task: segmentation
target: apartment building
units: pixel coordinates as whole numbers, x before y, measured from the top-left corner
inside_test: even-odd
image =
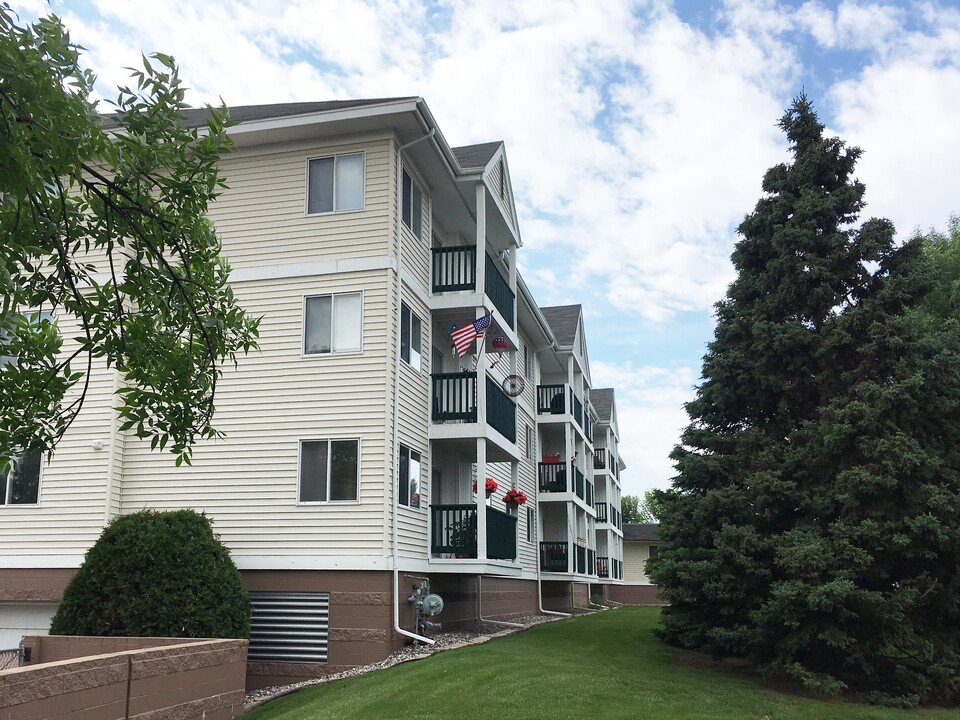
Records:
[[[251,687],[324,674],[378,660],[426,631],[409,596],[424,582],[445,601],[442,613],[430,619],[449,629],[587,604],[589,589],[620,582],[619,472],[613,392],[601,390],[593,402],[583,319],[579,306],[539,308],[516,269],[520,235],[504,144],[449,147],[423,99],[407,98],[240,107],[232,109],[234,150],[220,165],[229,186],[210,210],[233,269],[230,283],[242,306],[261,320],[260,350],[226,371],[218,389],[216,425],[227,437],[196,444],[192,466],[175,467],[173,459],[119,428],[110,401],[121,381],[116,372],[96,365],[84,410],[48,462],[9,480],[0,513],[0,634],[0,643],[46,627],[66,584],[107,522],[122,512],[190,507],[207,513],[238,566],[255,608],[249,662]],[[451,333],[479,319],[490,320],[480,341],[457,353]],[[201,125],[202,111],[189,111],[186,122]],[[509,490],[527,502],[504,502]],[[57,322],[70,338],[70,317]]]

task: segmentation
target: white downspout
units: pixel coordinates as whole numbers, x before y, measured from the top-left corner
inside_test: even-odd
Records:
[[[511,622],[494,620],[483,618],[482,613],[482,574],[477,574],[477,611],[479,622],[509,627],[524,628],[524,624]]]
[[[399,147],[397,151],[397,190],[396,279],[396,312],[395,327],[399,337],[401,323],[402,267],[402,152],[415,144],[433,137],[436,129],[431,129],[428,133]],[[399,560],[398,537],[398,506],[395,495],[396,485],[391,472],[391,484],[395,491],[387,496],[393,498],[392,517],[392,552],[394,607],[394,629],[401,635],[429,644],[436,644],[433,639],[400,628],[399,613],[399,573],[398,564]],[[400,355],[398,342],[396,347],[394,395],[393,432],[393,458],[395,463],[399,451],[398,438],[399,418]]]

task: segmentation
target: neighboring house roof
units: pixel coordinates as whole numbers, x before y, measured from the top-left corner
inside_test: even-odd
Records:
[[[660,541],[658,523],[649,524],[637,523],[623,523],[622,528],[624,541],[656,542]]]
[[[417,100],[416,96],[391,98],[288,103],[276,104],[233,106],[229,108],[230,120],[240,122],[310,114],[313,113],[354,108],[404,100]],[[204,125],[208,117],[206,108],[191,108],[182,111],[187,127],[198,127]],[[113,114],[103,116],[107,128],[114,126]]]
[[[560,306],[541,308],[542,313],[551,327],[559,345],[567,347],[574,345],[582,306],[578,305]]]
[[[612,411],[614,404],[614,389],[610,388],[604,388],[600,389],[591,389],[590,394],[590,401],[597,413],[599,422],[604,423],[612,422]]]
[[[480,144],[450,148],[462,169],[483,169],[502,145],[502,141],[494,141]]]

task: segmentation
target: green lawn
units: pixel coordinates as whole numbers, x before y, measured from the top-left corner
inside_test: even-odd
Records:
[[[731,720],[843,719],[960,720],[960,710],[908,711],[814,700],[775,693],[752,679],[679,665],[680,652],[657,641],[653,633],[660,611],[655,608],[625,608],[553,623],[477,646],[442,652],[430,658],[384,670],[303,690],[271,702],[247,716],[244,720],[313,720],[319,718],[402,718],[409,720],[464,718],[530,718],[607,720],[617,718],[664,720],[678,719]]]

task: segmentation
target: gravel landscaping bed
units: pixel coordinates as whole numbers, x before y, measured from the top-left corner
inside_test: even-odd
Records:
[[[415,643],[399,649],[383,660],[369,665],[356,667],[342,672],[298,682],[293,684],[268,687],[246,693],[245,713],[269,701],[300,689],[387,668],[402,663],[425,658],[440,651],[487,642],[491,639],[515,633],[536,625],[560,619],[559,616],[533,615],[511,620],[524,627],[509,627],[487,623],[479,631],[442,633],[430,636],[436,643],[432,645]]]

